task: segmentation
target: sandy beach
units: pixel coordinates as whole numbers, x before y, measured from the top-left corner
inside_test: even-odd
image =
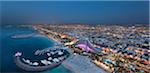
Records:
[[[65,48],[69,53],[70,51],[70,55],[69,58],[68,58],[64,61],[62,63],[63,66],[68,69],[75,73],[109,73],[104,70],[98,67],[93,63],[92,64],[91,59],[86,56],[79,55],[77,54],[78,55],[73,55],[73,51],[71,49],[67,48]],[[54,41],[58,43],[56,44],[60,44],[60,42],[52,37],[53,36],[47,36],[48,38],[53,40]]]

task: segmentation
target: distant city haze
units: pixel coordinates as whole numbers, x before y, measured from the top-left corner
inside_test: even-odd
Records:
[[[147,1],[8,1],[6,2],[1,2],[1,8],[2,8],[0,12],[2,16],[2,24],[49,24],[68,23],[81,23],[96,24],[100,23],[101,24],[137,24],[135,23],[142,24],[149,24],[149,2]]]

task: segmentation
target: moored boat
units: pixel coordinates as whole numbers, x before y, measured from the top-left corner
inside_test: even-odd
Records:
[[[46,54],[46,58],[39,60],[34,60],[34,61],[23,57],[21,52],[14,53],[16,54],[13,56],[13,57],[15,64],[20,68],[26,71],[42,71],[54,68],[58,66],[69,56],[69,52],[65,51],[67,50],[57,49],[59,50],[50,50],[43,53]]]

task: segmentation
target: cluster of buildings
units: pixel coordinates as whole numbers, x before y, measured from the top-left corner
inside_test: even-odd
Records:
[[[68,25],[62,24],[64,25],[49,25],[45,26],[41,25],[37,25],[36,27],[41,29],[47,29],[47,31],[50,32],[46,34],[50,35],[59,41],[66,46],[67,46],[70,48],[76,53],[87,56],[91,58],[94,64],[105,69],[110,72],[132,72],[148,73],[150,70],[150,62],[149,58],[150,54],[150,50],[149,48],[150,44],[149,27],[141,25],[131,26],[111,25],[83,25],[79,24],[73,25]]]

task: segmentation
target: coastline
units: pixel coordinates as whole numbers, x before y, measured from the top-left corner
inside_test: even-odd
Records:
[[[53,37],[46,35],[42,32],[36,28],[34,27],[32,27],[33,29],[39,33],[39,35],[43,36],[49,39],[50,40],[52,40],[55,46],[56,45],[61,44],[61,43],[53,38]]]
[[[104,69],[97,67],[93,62],[92,64],[92,60],[86,56],[78,55],[79,54],[75,55],[74,55],[71,49],[67,48],[68,51],[69,49],[70,56],[60,64],[69,70],[73,73],[109,73],[107,71],[103,70]],[[56,44],[61,44],[61,42],[60,42],[51,36],[47,35],[43,33],[39,30],[38,30],[40,34],[45,36],[49,38],[49,39],[54,41],[56,46]]]

